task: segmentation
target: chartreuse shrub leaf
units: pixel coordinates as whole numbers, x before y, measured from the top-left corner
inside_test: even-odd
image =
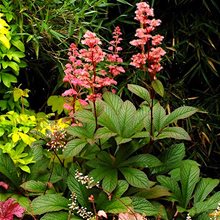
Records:
[[[45,194],[47,195],[42,195],[34,199],[31,204],[33,209],[33,213],[36,215],[40,215],[49,212],[51,212],[63,210],[68,210],[68,208],[69,200],[59,194]]]
[[[17,79],[14,75],[7,73],[2,72],[0,75],[2,81],[5,86],[9,88],[11,85],[11,83],[16,83],[17,81]]]
[[[58,112],[56,113],[61,114],[63,112],[64,108],[63,106],[65,102],[64,99],[64,97],[60,96],[53,95],[52,97],[51,95],[47,101],[48,106],[51,106],[52,107],[52,111],[54,112]]]
[[[132,186],[139,188],[145,188],[149,187],[150,182],[146,174],[142,171],[138,169],[134,168],[127,167],[129,168],[119,168],[121,172],[125,178],[128,183]]]
[[[68,212],[65,212],[62,211],[58,212],[47,213],[40,219],[43,220],[54,220],[56,219],[59,220],[57,219],[62,220],[67,220],[68,218]],[[80,217],[79,219],[81,219]]]
[[[132,84],[128,84],[128,89],[133,93],[139,97],[143,99],[148,102],[149,105],[151,102],[150,94],[149,94],[148,90],[143,87],[142,87],[138,85]]]
[[[218,179],[206,178],[201,178],[201,179],[197,186],[196,187],[196,188],[194,196],[194,203],[200,202],[204,201],[207,197],[219,183],[219,180]]]
[[[175,122],[181,119],[184,119],[189,117],[197,112],[198,110],[197,108],[189,106],[184,106],[180,107],[176,109],[168,115],[167,114],[166,118],[163,123],[163,127],[165,127],[170,124]]]
[[[186,161],[184,161],[181,166],[180,169],[180,178],[182,194],[182,198],[180,202],[181,206],[185,208],[186,208],[191,198],[196,185],[197,184],[199,180],[200,170],[198,166],[194,165],[191,164],[193,163],[189,163]]]
[[[141,213],[143,215],[152,216],[156,216],[159,212],[159,211],[154,205],[144,198],[138,197],[132,197],[132,204],[135,212]]]
[[[163,85],[160,80],[156,79],[157,80],[153,80],[151,84],[155,92],[161,96],[162,98],[164,95],[164,89]]]
[[[16,170],[15,165],[9,155],[2,152],[1,148],[0,150],[0,173],[7,177],[15,186],[19,186],[20,184],[20,180],[17,173],[17,168]]]
[[[189,135],[183,128],[179,127],[167,127],[163,129],[155,138],[155,140],[158,140],[168,138],[173,138],[179,140],[191,140],[190,136]]]

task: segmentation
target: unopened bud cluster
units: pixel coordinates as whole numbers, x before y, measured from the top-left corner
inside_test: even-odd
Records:
[[[82,173],[77,170],[76,169],[75,175],[75,179],[83,185],[85,185],[87,189],[90,189],[95,186],[99,187],[99,183],[94,181],[93,177],[90,177],[86,175],[84,177],[83,173]]]
[[[68,206],[69,206],[69,212],[72,213],[75,211],[77,215],[78,215],[84,219],[89,220],[92,218],[93,214],[90,210],[89,212],[86,207],[79,207],[78,203],[77,202],[77,197],[75,193],[72,193],[70,198],[71,202]]]
[[[63,151],[65,149],[67,141],[66,140],[66,131],[64,130],[56,130],[52,132],[48,134],[47,133],[47,137],[51,139],[50,140],[46,145],[50,148],[47,150],[54,150],[58,151],[60,149]]]
[[[192,220],[191,216],[190,216],[188,212],[186,219],[187,220]]]
[[[220,202],[219,202],[217,207],[215,211],[211,214],[214,216],[209,219],[211,220],[218,220],[220,215]]]

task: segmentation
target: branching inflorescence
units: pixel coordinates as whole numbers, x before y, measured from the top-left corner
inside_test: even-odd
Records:
[[[72,115],[75,111],[75,105],[77,100],[81,105],[86,105],[88,100],[89,101],[95,102],[96,99],[101,97],[101,92],[102,88],[107,86],[116,85],[117,83],[114,79],[114,77],[120,74],[125,72],[124,68],[119,64],[123,62],[122,58],[120,58],[118,52],[122,50],[122,49],[119,45],[122,39],[120,36],[122,34],[119,27],[116,27],[113,33],[113,39],[114,40],[110,41],[109,53],[104,52],[101,47],[102,43],[95,33],[88,31],[84,34],[81,44],[86,46],[86,48],[78,49],[77,45],[73,43],[70,46],[68,56],[69,54],[69,63],[66,64],[64,82],[68,82],[70,84],[71,88],[63,93],[63,96],[69,96],[74,98],[71,102],[65,104],[64,106]]]
[[[156,28],[158,26],[161,24],[161,20],[152,18],[154,17],[154,12],[152,8],[145,2],[139,2],[141,3],[137,3],[137,9],[135,13],[136,15],[135,20],[138,20],[140,23],[140,28],[137,29],[135,35],[137,39],[131,41],[130,44],[137,47],[140,47],[141,51],[141,52],[133,55],[131,59],[132,61],[130,64],[145,71],[148,71],[151,81],[155,80],[156,79],[156,75],[162,68],[161,64],[160,63],[162,56],[164,56],[166,52],[161,48],[162,47],[157,46],[161,44],[164,37],[158,34],[157,35],[153,35],[152,33]]]

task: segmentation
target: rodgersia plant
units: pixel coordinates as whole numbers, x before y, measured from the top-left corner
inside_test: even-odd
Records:
[[[192,218],[198,219],[205,216],[220,200],[220,193],[211,194],[220,181],[207,178],[200,178],[199,165],[194,161],[185,159],[185,145],[180,141],[190,141],[190,134],[178,123],[199,111],[196,107],[182,106],[172,111],[168,111],[156,98],[156,93],[162,96],[164,92],[162,84],[157,78],[157,74],[162,68],[160,63],[165,52],[160,46],[163,37],[159,35],[154,35],[153,32],[160,23],[160,20],[154,19],[153,9],[145,2],[137,3],[136,19],[141,25],[136,32],[136,39],[130,43],[139,48],[141,52],[132,56],[130,64],[145,72],[147,88],[132,84],[128,84],[128,90],[143,101],[138,105],[134,105],[130,100],[124,100],[116,94],[109,91],[104,91],[104,87],[115,87],[117,83],[114,77],[126,71],[122,65],[123,59],[119,56],[121,39],[120,27],[116,27],[113,33],[113,38],[107,50],[101,49],[102,43],[95,33],[87,31],[81,41],[81,45],[71,44],[68,55],[70,60],[66,66],[64,81],[70,85],[70,89],[62,93],[66,100],[65,107],[69,110],[69,114],[72,119],[72,125],[67,128],[67,135],[65,136],[61,129],[51,133],[47,146],[56,156],[48,158],[49,152],[38,146],[34,149],[35,164],[30,167],[30,173],[20,187],[32,200],[29,209],[31,215],[44,220],[56,219],[63,220],[85,219],[89,220],[114,219],[144,219],[150,217],[154,219],[185,219],[188,212]]]

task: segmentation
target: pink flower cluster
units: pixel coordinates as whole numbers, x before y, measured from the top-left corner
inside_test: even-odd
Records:
[[[119,27],[116,27],[113,33],[113,39],[110,43],[109,49],[111,53],[104,52],[100,46],[102,44],[101,40],[97,37],[95,33],[88,31],[85,33],[81,42],[87,48],[78,49],[77,45],[73,43],[70,46],[68,56],[69,54],[69,63],[66,64],[65,75],[63,81],[69,83],[71,87],[69,90],[66,91],[61,95],[73,97],[73,103],[67,103],[63,106],[68,110],[74,112],[74,106],[77,99],[83,105],[85,105],[87,100],[94,101],[101,96],[101,89],[107,86],[116,85],[117,83],[113,78],[121,73],[125,72],[124,68],[118,64],[123,62],[122,58],[119,57],[118,52],[122,50],[122,49],[119,45],[122,39],[120,36],[122,34]],[[82,100],[81,96],[86,93],[86,98]]]
[[[145,69],[145,65],[147,65],[147,69],[149,73],[151,80],[155,80],[156,78],[156,73],[158,73],[162,68],[161,64],[160,63],[162,56],[164,56],[166,52],[161,48],[162,47],[157,46],[161,44],[164,37],[158,34],[153,36],[152,33],[156,28],[158,26],[161,24],[161,20],[152,18],[154,17],[154,12],[152,8],[145,2],[139,2],[141,3],[137,3],[137,9],[135,13],[136,14],[135,19],[139,21],[141,26],[141,27],[136,30],[136,34],[134,35],[138,38],[136,39],[131,41],[130,44],[137,47],[140,47],[141,51],[141,53],[134,54],[131,59],[132,61],[133,62],[129,63],[137,68]]]
[[[22,218],[23,216],[24,211],[25,213],[25,208],[21,207],[14,199],[10,198],[8,200],[4,201],[5,202],[0,201],[0,220],[13,220],[15,216],[19,218]]]

